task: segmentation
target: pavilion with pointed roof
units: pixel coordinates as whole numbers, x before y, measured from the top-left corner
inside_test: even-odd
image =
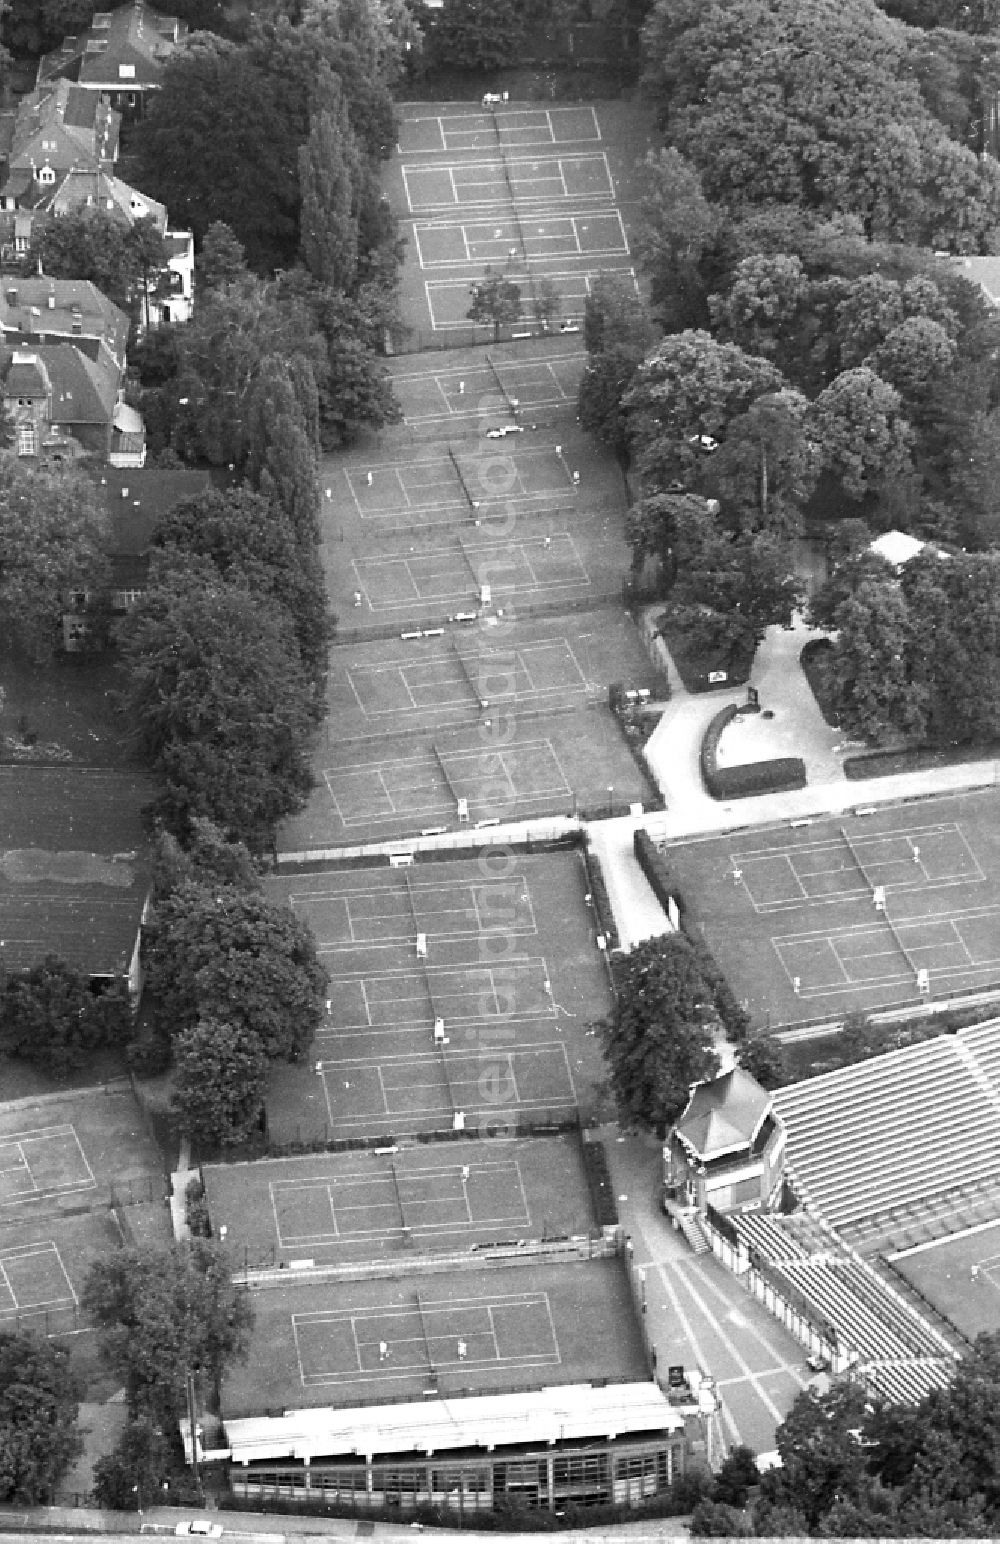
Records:
[[[773,1097],[747,1072],[737,1066],[714,1079],[693,1085],[687,1105],[672,1128],[664,1149],[664,1194],[679,1206],[691,1207],[703,1212],[709,1204],[717,1211],[766,1208],[779,1202],[783,1178],[784,1130],[774,1111]]]

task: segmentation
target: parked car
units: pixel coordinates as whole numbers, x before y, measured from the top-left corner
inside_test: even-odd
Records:
[[[174,1531],[176,1536],[191,1537],[220,1538],[224,1531],[222,1525],[205,1519],[193,1519],[183,1521],[177,1524]]]
[[[516,435],[524,432],[523,426],[514,424],[493,427],[487,430],[486,437],[492,439],[501,439],[505,438],[509,435]]]

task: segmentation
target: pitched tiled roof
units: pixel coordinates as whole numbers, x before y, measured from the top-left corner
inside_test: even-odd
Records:
[[[55,168],[67,169],[75,163],[88,164],[112,163],[116,155],[121,117],[95,93],[72,86],[68,80],[58,80],[36,88],[18,106],[9,163],[12,169],[22,169],[49,164]]]
[[[118,971],[133,949],[146,892],[145,839],[140,812],[155,790],[144,780],[117,772],[78,768],[0,766],[0,934],[4,939],[4,964],[11,969],[29,967],[53,951],[79,969],[98,975]]]
[[[129,325],[127,315],[116,306],[89,280],[62,280],[43,276],[5,277],[0,288],[0,329],[7,333],[73,336],[75,321],[80,320],[84,334],[103,338],[116,359],[123,360]],[[49,307],[50,294],[56,303]]]
[[[135,189],[121,179],[100,170],[96,172],[74,167],[63,180],[58,190],[48,201],[46,206],[56,215],[91,207],[117,216],[131,224],[138,219],[151,218],[160,232],[165,231],[167,220],[166,207]]]
[[[99,491],[110,516],[112,553],[126,555],[141,555],[148,551],[154,534],[162,519],[182,500],[196,496],[212,484],[208,472],[185,469],[161,469],[157,468],[125,469],[105,468],[101,470]]]
[[[37,354],[15,351],[11,364],[3,383],[4,396],[8,399],[23,398],[44,398],[48,394],[49,384],[44,368]]]
[[[186,31],[186,25],[155,10],[142,0],[132,2],[113,11],[97,12],[90,27],[40,60],[38,78],[39,82],[62,76],[75,79],[88,88],[142,89],[159,84],[164,63]]]
[[[745,1148],[749,1145],[772,1103],[771,1096],[743,1069],[736,1067],[709,1082],[695,1084],[688,1102],[674,1129],[703,1159]]]
[[[46,370],[51,386],[51,421],[54,425],[67,427],[77,424],[109,425],[112,420],[120,378],[117,372],[98,364],[76,349],[62,344],[44,345],[34,351]]]

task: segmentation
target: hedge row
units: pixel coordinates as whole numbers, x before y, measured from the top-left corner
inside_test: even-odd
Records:
[[[995,759],[1000,748],[997,741],[984,744],[942,747],[924,746],[869,751],[844,759],[844,775],[850,780],[859,780],[966,763],[974,761]]]
[[[582,1152],[585,1175],[590,1195],[595,1225],[599,1227],[616,1226],[619,1220],[614,1188],[611,1179],[604,1147],[600,1141],[583,1141]]]
[[[712,952],[701,936],[690,926],[684,897],[672,883],[667,860],[645,830],[638,828],[634,835],[634,853],[641,869],[666,913],[668,897],[677,904],[681,929],[696,955],[703,977],[711,988],[715,1007],[730,1039],[737,1042],[745,1041],[749,1032],[749,1017],[738,1001]]]
[[[710,796],[719,801],[804,787],[806,783],[805,765],[801,758],[781,758],[722,768],[717,765],[718,747],[723,731],[737,716],[740,710],[736,704],[730,704],[712,717],[706,729],[700,749],[700,764],[703,781]]]
[[[620,949],[620,939],[614,915],[599,859],[593,851],[585,846],[582,851],[587,880],[600,932],[606,936],[608,951]]]

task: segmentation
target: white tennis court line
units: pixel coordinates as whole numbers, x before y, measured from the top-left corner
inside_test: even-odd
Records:
[[[21,1246],[0,1250],[0,1275],[11,1299],[12,1307],[8,1310],[0,1309],[0,1317],[15,1315],[24,1316],[66,1307],[67,1305],[78,1306],[78,1298],[63,1261],[58,1245],[54,1240],[43,1243]],[[22,1260],[43,1257],[54,1258],[67,1290],[62,1295],[28,1304],[21,1304],[6,1268],[7,1264]]]
[[[791,985],[795,973],[789,969],[781,953],[782,945],[816,942],[827,943],[831,957],[836,960],[845,976],[845,982],[811,987],[803,980],[798,995],[802,997],[822,996],[853,988],[877,987],[913,978],[913,968],[904,966],[888,975],[866,980],[851,979],[837,948],[837,939],[870,935],[874,942],[880,931],[878,927],[858,926],[827,933],[820,930],[770,939]],[[939,948],[941,943],[933,941],[924,944],[906,941],[907,933],[926,926],[948,925],[970,961],[968,965],[948,965],[929,968],[931,977],[965,977],[993,969],[1000,959],[1000,947],[996,956],[988,959],[974,960],[958,927],[962,921],[996,916],[1000,921],[1000,907],[983,907],[955,913],[937,913],[903,919],[893,918],[892,925],[901,936],[909,953],[918,955],[922,948]],[[859,960],[877,959],[882,953],[900,960],[899,947],[893,939],[893,948],[853,957]],[[883,926],[892,934],[886,922]]]
[[[410,565],[410,557],[385,556],[361,557],[351,563],[361,585],[359,564],[365,564],[375,578],[381,568],[404,572],[414,592],[393,600],[382,599],[377,607],[369,600],[372,610],[390,611],[452,599],[456,596],[454,565],[460,555],[464,557],[466,578],[464,594],[476,594],[479,584],[479,575],[488,569],[494,576],[492,581],[494,592],[507,594],[532,593],[540,589],[550,590],[589,586],[593,582],[570,531],[553,531],[548,537],[549,549],[544,536],[523,537],[516,541],[482,544],[472,548],[459,542],[458,548],[436,549],[420,555],[421,567],[430,559],[445,558],[450,561],[442,568],[433,567],[423,584],[430,585],[445,583],[445,589],[423,591]],[[567,547],[580,575],[538,578],[528,559],[529,549],[555,550],[553,556]],[[500,566],[493,554],[509,554],[512,571],[518,556],[531,579],[530,584],[519,584],[515,576],[510,582],[496,576]]]
[[[568,319],[579,319],[583,314],[583,304],[592,292],[594,282],[604,273],[612,272],[621,277],[629,277],[638,295],[639,285],[634,266],[627,264],[607,263],[597,270],[550,270],[543,261],[532,261],[531,272],[535,278],[550,278],[559,290],[563,316]],[[432,329],[442,331],[459,328],[468,328],[470,324],[466,313],[452,320],[439,320],[435,307],[435,293],[440,291],[461,292],[464,298],[468,293],[468,280],[457,278],[449,279],[425,279],[423,285]],[[527,303],[527,278],[519,274],[514,277],[522,291],[522,302]],[[525,311],[524,321],[531,320]]]
[[[467,268],[474,263],[503,263],[512,245],[521,250],[521,241],[529,261],[582,259],[593,260],[609,257],[628,257],[630,250],[620,210],[593,210],[584,215],[548,216],[545,227],[537,223],[538,211],[527,224],[498,216],[495,221],[437,221],[415,222],[412,233],[420,271],[450,268]],[[464,250],[457,256],[427,257],[424,246],[424,238],[441,231],[454,232]],[[584,239],[591,221],[603,220],[616,227],[613,237],[596,244]],[[564,197],[571,198],[564,185]]]
[[[20,1154],[20,1167],[2,1172],[26,1173],[32,1187],[30,1191],[0,1199],[0,1205],[17,1205],[43,1195],[58,1194],[68,1194],[96,1188],[96,1179],[84,1152],[75,1128],[72,1124],[63,1124],[0,1136],[0,1149],[11,1147]],[[75,1143],[77,1157],[86,1177],[80,1180],[39,1186],[32,1174],[30,1156],[25,1149],[29,1146],[48,1141],[60,1140],[68,1137]]]
[[[803,905],[826,904],[869,893],[871,888],[853,861],[851,865],[832,865],[829,869],[813,870],[800,876],[795,868],[795,854],[830,852],[831,856],[842,855],[849,850],[840,837],[830,838],[789,848],[764,849],[759,852],[731,855],[729,862],[743,869],[752,868],[755,858],[784,857],[805,899],[790,897],[771,902],[754,900],[751,889],[744,879],[754,910],[763,915],[785,909],[800,909]],[[945,888],[987,882],[985,875],[958,822],[925,827],[867,833],[851,838],[866,865],[875,875],[880,868],[894,868],[901,862],[903,854],[873,860],[865,857],[864,848],[880,846],[893,839],[904,841],[911,851],[938,836],[955,836],[972,867],[939,877],[928,874],[923,860],[911,863],[915,876],[912,882],[885,880],[886,891],[900,893],[908,890]],[[825,894],[810,894],[803,881],[830,873],[855,873],[858,883],[854,889]]]
[[[506,752],[496,751],[485,752],[477,749],[449,752],[448,764],[472,761],[480,764],[478,781],[492,774],[492,769],[500,760],[515,800],[522,803],[572,794],[572,788],[567,780],[550,738],[522,742]],[[330,779],[345,774],[373,772],[381,778],[383,767],[392,767],[395,772],[412,765],[434,768],[435,764],[431,756],[405,758],[391,763],[357,763],[326,770],[322,774],[343,826],[375,824],[405,814],[407,818],[418,819],[439,815],[443,809],[449,811],[454,807],[450,790],[446,790],[443,798],[439,792],[433,804],[413,807],[403,812],[396,810],[395,806],[384,814],[364,813],[349,818],[344,816],[333,792]],[[539,749],[546,750],[562,782],[531,793],[520,793],[512,782],[510,771],[503,759],[505,754],[514,757]],[[386,788],[386,798],[392,803]],[[471,802],[475,803],[475,795],[471,795]]]
[[[430,215],[435,211],[501,208],[509,199],[503,162],[492,159],[459,163],[402,165],[400,170],[409,213],[414,216]],[[548,156],[508,156],[506,166],[512,185],[517,188],[517,206],[550,205],[554,196],[586,203],[593,201],[613,205],[618,201],[606,151],[596,151]],[[452,195],[450,202],[436,200],[414,203],[414,193],[421,180],[436,184],[443,173],[447,175]],[[593,188],[568,190],[567,171],[584,166],[589,169],[600,167],[604,185]],[[489,190],[484,197],[464,197],[469,188]],[[554,195],[551,186],[557,174],[563,191],[561,195]],[[523,188],[545,184],[540,193],[521,192]],[[536,170],[541,175],[529,175]]]
[[[382,1057],[376,1065],[385,1108],[381,1114],[370,1111],[357,1114],[334,1113],[327,1083],[327,1071],[337,1078],[359,1066],[369,1070],[372,1065],[370,1057],[322,1063],[322,1078],[330,1123],[346,1129],[373,1123],[397,1123],[402,1119],[450,1118],[454,1108],[450,1099],[445,1103],[401,1110],[389,1110],[381,1070],[382,1066],[403,1063],[412,1066],[438,1065],[434,1056],[411,1054]],[[491,1081],[496,1067],[508,1062],[513,1088],[518,1089],[512,1059],[553,1055],[557,1062],[561,1059],[569,1094],[524,1097],[518,1092],[517,1102],[503,1101],[511,1112],[578,1107],[578,1098],[565,1044],[561,1042],[543,1043],[519,1046],[503,1052],[456,1052],[451,1054],[452,1067],[458,1057],[474,1057],[484,1068],[491,1067]],[[463,1107],[469,1117],[496,1116],[501,1108],[495,1098],[481,1104],[468,1100]],[[440,1095],[440,1083],[417,1083],[411,1080],[406,1091],[433,1088]]]
[[[488,1333],[493,1342],[493,1356],[455,1359],[454,1368],[491,1367],[540,1367],[561,1365],[562,1361],[548,1291],[491,1295],[478,1298],[421,1301],[418,1305],[406,1304],[361,1306],[339,1311],[322,1310],[290,1315],[300,1379],[304,1387],[361,1380],[370,1382],[425,1375],[426,1366],[407,1363],[397,1368],[390,1363],[366,1370],[363,1348],[374,1347],[392,1331],[386,1327],[392,1320],[415,1321],[422,1327],[419,1335],[401,1335],[388,1341],[389,1349],[414,1345],[426,1348],[425,1343],[456,1341],[461,1338],[482,1340]],[[340,1371],[305,1373],[298,1330],[308,1325],[339,1325],[346,1321],[351,1325],[357,1368]],[[528,1311],[544,1307],[548,1321],[552,1351],[501,1355],[493,1311]],[[370,1341],[361,1338],[367,1320],[378,1324],[380,1332]],[[442,1319],[450,1324],[459,1321],[458,1327],[431,1333],[431,1320]],[[460,1320],[474,1316],[473,1326],[463,1326]],[[430,1366],[439,1360],[432,1356]]]

